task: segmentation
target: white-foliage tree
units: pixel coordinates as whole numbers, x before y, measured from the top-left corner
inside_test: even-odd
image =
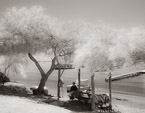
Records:
[[[52,18],[46,15],[44,9],[41,7],[34,6],[29,9],[25,8],[18,9],[16,8],[9,9],[5,12],[1,21],[0,32],[0,38],[1,42],[0,47],[0,54],[3,55],[15,56],[20,55],[24,55],[28,54],[28,56],[36,65],[40,72],[41,76],[41,78],[39,86],[37,90],[38,94],[42,94],[44,89],[43,89],[48,78],[55,68],[56,63],[59,64],[59,57],[62,56],[66,56],[71,54],[73,49],[73,40],[72,42],[70,37],[69,39],[69,31],[66,26],[64,22],[59,22],[54,18]],[[32,54],[41,53],[39,52],[43,52],[49,54],[52,58],[52,63],[50,69],[45,73],[44,71],[38,62],[37,59],[34,58]]]
[[[8,77],[10,73],[13,74],[20,75],[25,78],[26,76],[25,70],[24,70],[26,65],[28,65],[27,58],[23,55],[11,55],[9,56],[8,54],[6,57],[5,55],[3,60],[4,64],[4,74]]]
[[[77,45],[74,57],[74,63],[78,68],[82,66],[82,65],[86,65],[86,67],[88,67],[91,72],[112,70],[116,68],[119,68],[123,66],[129,66],[134,65],[140,63],[144,63],[145,59],[144,60],[145,51],[144,53],[145,43],[145,31],[143,28],[135,27],[137,28],[125,29],[116,29],[110,26],[111,25],[100,24],[92,25],[88,23],[85,23],[79,30],[81,37],[80,35],[78,39],[76,39],[80,41]]]
[[[75,54],[74,57],[74,65],[78,67],[78,68],[84,65],[90,69],[90,71],[105,70],[111,66],[111,63],[109,57],[108,59],[109,52],[109,48],[113,46],[114,45],[112,41],[116,35],[117,31],[110,27],[102,25],[104,24],[90,25],[92,24],[82,22],[82,24],[79,30],[79,34],[77,39],[78,41],[76,48]]]

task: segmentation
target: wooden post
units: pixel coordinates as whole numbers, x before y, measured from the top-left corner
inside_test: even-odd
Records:
[[[112,98],[111,85],[111,77],[112,75],[110,71],[109,74],[109,94],[110,100],[109,105],[111,111],[112,109]]]
[[[95,108],[95,85],[94,78],[94,74],[92,74],[91,79],[92,92],[92,109],[94,112]]]
[[[81,82],[80,77],[80,67],[78,70],[78,91],[80,91],[80,86]]]
[[[60,81],[61,73],[61,69],[59,65],[58,76],[58,81],[57,88],[57,92],[58,102],[60,98]]]

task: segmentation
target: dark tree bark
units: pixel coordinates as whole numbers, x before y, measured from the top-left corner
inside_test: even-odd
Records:
[[[46,74],[38,62],[32,55],[31,53],[28,53],[29,58],[33,61],[40,72],[41,76],[41,79],[37,90],[35,90],[35,94],[39,94],[37,95],[42,94],[44,94],[44,87],[46,82],[48,78],[51,74],[55,68],[55,58],[56,60],[55,56],[52,60],[52,63],[50,68]]]

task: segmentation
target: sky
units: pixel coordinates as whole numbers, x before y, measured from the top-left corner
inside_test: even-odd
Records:
[[[59,20],[76,20],[81,19],[94,24],[94,23],[98,23],[96,22],[101,21],[107,24],[111,24],[111,25],[119,27],[124,28],[128,27],[141,26],[145,27],[145,0],[0,0],[0,14],[1,14],[8,8],[14,7],[14,6],[19,8],[23,7],[27,7],[36,6],[36,5],[41,6],[46,9],[46,13],[51,16],[56,18]]]

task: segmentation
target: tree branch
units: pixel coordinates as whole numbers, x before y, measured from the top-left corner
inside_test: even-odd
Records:
[[[11,62],[7,67],[5,67],[4,75],[5,73],[5,76],[8,69],[9,69],[12,64]]]
[[[52,48],[53,52],[55,57],[54,57],[57,62],[58,65],[59,63],[58,58],[56,52],[56,48]]]
[[[67,52],[65,53],[64,51],[64,54],[61,54],[60,52],[59,56],[63,56],[70,55],[74,52],[70,51],[72,52]]]
[[[38,62],[32,55],[31,53],[28,53],[29,58],[33,61],[39,70],[41,74],[42,78],[43,77],[45,76],[45,72],[44,71]]]
[[[55,66],[55,62],[56,58],[55,56],[52,60],[52,62],[51,66],[49,70],[46,74],[46,76],[50,75],[50,73],[54,70]]]
[[[60,75],[61,77],[63,73],[64,73],[65,69],[63,69]]]

